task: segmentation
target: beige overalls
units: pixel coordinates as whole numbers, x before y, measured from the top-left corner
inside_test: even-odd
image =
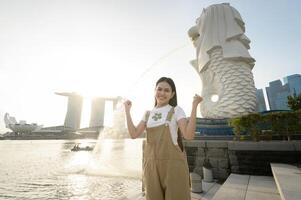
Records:
[[[186,156],[184,152],[178,146],[173,143],[171,136],[169,127],[167,122],[170,122],[174,112],[174,107],[172,107],[167,116],[165,124],[156,127],[146,128],[147,134],[147,140],[144,153],[144,162],[143,166],[144,170],[144,181],[146,192],[146,200],[191,200],[190,194],[189,171]],[[146,121],[148,121],[149,114],[147,114]]]

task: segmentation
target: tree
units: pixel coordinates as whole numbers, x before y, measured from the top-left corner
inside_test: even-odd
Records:
[[[299,110],[297,109],[301,109],[301,94],[297,95],[299,96],[289,96],[287,97],[288,101],[288,103],[287,103],[289,108],[294,111]]]

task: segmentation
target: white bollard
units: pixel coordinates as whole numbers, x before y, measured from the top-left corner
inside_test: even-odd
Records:
[[[201,176],[196,173],[190,173],[191,187],[191,191],[195,193],[199,193],[203,192],[202,187],[202,180]]]
[[[204,181],[207,182],[213,182],[213,177],[212,168],[209,168],[203,167],[203,171]]]

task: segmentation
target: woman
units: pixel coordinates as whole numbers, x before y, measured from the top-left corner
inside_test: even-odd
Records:
[[[179,129],[185,139],[193,139],[195,134],[196,122],[196,112],[198,104],[202,101],[202,97],[195,95],[192,104],[192,108],[190,117],[188,121],[182,108],[177,105],[177,97],[175,84],[171,78],[163,77],[157,81],[155,91],[155,106],[151,111],[147,111],[140,123],[136,127],[133,123],[130,112],[132,104],[129,100],[124,102],[127,123],[128,131],[132,139],[139,137],[146,128],[147,137],[146,146],[144,152],[144,161],[143,166],[144,178],[144,182],[146,189],[146,200],[190,200],[190,192],[189,173],[187,161],[185,153],[181,147],[182,145],[181,136],[178,130]]]

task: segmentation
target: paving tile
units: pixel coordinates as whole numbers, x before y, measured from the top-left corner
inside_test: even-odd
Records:
[[[247,186],[249,181],[250,175],[246,175],[234,174],[232,172],[223,185],[223,187],[231,188],[235,189],[239,189],[246,190]]]
[[[265,176],[251,176],[250,178],[248,187],[248,191],[259,192],[272,193],[279,194],[276,184],[273,177]]]
[[[239,189],[233,188],[226,188],[222,186],[217,192],[212,199],[213,200],[244,200],[246,194],[246,190]]]
[[[250,191],[248,190],[246,194],[246,196],[245,200],[281,200],[281,198],[279,194],[272,193],[268,193],[255,191]]]
[[[211,200],[214,196],[221,186],[220,184],[214,184],[210,189],[210,190],[201,194],[202,198],[200,199],[205,200]]]
[[[277,185],[278,191],[279,191],[282,198],[282,199],[287,200],[300,200],[301,198],[301,170],[298,168],[292,165],[275,163],[272,163],[271,166],[275,181]]]

